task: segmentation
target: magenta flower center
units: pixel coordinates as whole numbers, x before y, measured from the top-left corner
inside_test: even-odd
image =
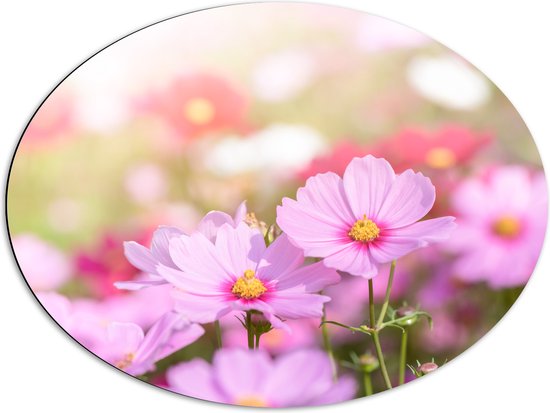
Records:
[[[213,119],[215,110],[211,102],[206,99],[202,98],[195,98],[188,101],[185,105],[183,109],[183,113],[186,119],[190,122],[197,125],[204,125],[208,123]]]
[[[233,294],[240,298],[249,299],[253,299],[258,298],[267,291],[267,289],[262,282],[262,281],[255,277],[255,273],[253,270],[247,269],[242,276],[237,279],[231,290]]]
[[[503,216],[494,222],[492,228],[493,232],[497,235],[503,238],[513,238],[520,234],[521,228],[521,222],[516,218],[512,216]]]
[[[115,363],[115,367],[119,368],[119,369],[123,370],[131,365],[135,357],[136,356],[132,353],[129,353],[125,355],[123,359]]]
[[[349,237],[355,241],[364,242],[362,243],[370,242],[379,237],[380,231],[376,223],[371,220],[366,218],[364,214],[363,218],[356,221],[348,233]]]

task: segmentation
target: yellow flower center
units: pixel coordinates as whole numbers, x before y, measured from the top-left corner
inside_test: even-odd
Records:
[[[257,396],[251,395],[253,396],[238,397],[235,403],[236,404],[241,406],[254,407],[268,407],[268,404],[263,397]]]
[[[356,221],[348,233],[348,234],[351,239],[365,243],[375,240],[380,235],[380,230],[376,224],[371,220],[366,218],[365,214],[362,219]]]
[[[426,164],[431,167],[437,169],[443,169],[453,167],[456,163],[456,157],[454,153],[450,149],[442,147],[436,147],[427,152],[425,159]]]
[[[521,222],[516,218],[512,216],[503,216],[494,222],[492,228],[494,233],[499,236],[505,238],[514,238],[520,233],[521,229]]]
[[[267,289],[262,282],[262,281],[255,277],[255,272],[249,269],[244,272],[243,276],[239,277],[235,283],[232,288],[232,293],[241,298],[248,299],[252,299],[257,298],[267,291]]]
[[[119,368],[119,369],[123,370],[131,365],[135,357],[136,356],[132,353],[129,353],[125,355],[123,359],[115,363],[115,367]]]
[[[213,119],[215,111],[214,107],[211,102],[203,98],[195,98],[188,101],[185,105],[183,109],[183,113],[186,119],[190,122],[197,125],[204,125],[208,123]]]

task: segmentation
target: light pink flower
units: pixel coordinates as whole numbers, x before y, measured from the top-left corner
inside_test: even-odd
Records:
[[[201,323],[207,323],[216,320],[232,311],[242,311],[255,310],[261,312],[275,327],[288,328],[280,319],[295,319],[321,316],[323,304],[331,299],[314,293],[329,285],[339,281],[340,277],[335,271],[327,268],[321,263],[303,266],[304,258],[302,251],[290,243],[286,235],[280,235],[267,249],[261,233],[242,222],[235,228],[228,224],[221,225],[214,244],[202,232],[196,232],[189,236],[171,238],[169,248],[170,256],[177,269],[163,264],[156,265],[158,273],[176,287],[176,309],[186,315],[190,320]]]
[[[140,375],[155,369],[155,363],[195,341],[204,334],[204,329],[197,324],[191,324],[176,313],[170,312],[159,319],[145,334],[139,325],[130,323],[113,322],[106,326],[103,343],[97,350],[97,354],[106,361],[120,369],[134,375]]]
[[[179,237],[188,237],[183,231],[175,227],[161,226],[154,232],[150,249],[134,241],[124,242],[124,252],[127,259],[133,266],[148,274],[150,278],[139,280],[115,282],[114,284],[118,289],[137,290],[147,287],[160,285],[168,283],[158,272],[157,267],[158,263],[171,268],[178,269],[169,254],[169,243],[172,238]],[[198,231],[211,241],[215,240],[218,229],[224,224],[228,224],[234,227],[244,220],[247,214],[246,203],[244,200],[238,207],[233,218],[224,212],[216,211],[211,211],[205,215],[198,225]]]
[[[298,189],[296,200],[284,198],[281,206],[277,207],[277,222],[293,243],[304,250],[306,256],[323,258],[326,266],[355,275],[371,278],[377,275],[380,264],[387,263],[403,256],[418,248],[447,239],[455,226],[453,217],[444,217],[417,222],[429,212],[435,202],[435,188],[427,177],[408,169],[398,176],[386,160],[368,155],[362,158],[354,158],[347,167],[343,179],[331,172],[317,175],[308,179],[305,187]]]
[[[171,390],[189,396],[211,401],[236,405],[260,407],[285,407],[332,404],[354,398],[356,386],[351,377],[342,377],[337,382],[333,382],[330,362],[326,354],[319,350],[308,349],[285,354],[273,361],[265,351],[252,351],[241,349],[222,349],[215,354],[212,365],[201,359],[197,359],[171,367],[167,373],[167,380]]]
[[[470,178],[459,185],[452,198],[452,205],[457,213],[460,225],[449,245],[454,251],[460,254],[454,267],[454,272],[459,279],[469,282],[487,281],[491,287],[496,288],[519,286],[525,284],[533,271],[541,250],[547,223],[547,194],[546,183],[542,172],[531,175],[526,168],[519,166],[508,166],[489,170],[482,176]]]
[[[63,252],[52,245],[42,240],[33,234],[21,234],[14,237],[12,242],[17,261],[26,280],[34,291],[47,291],[56,289],[71,278],[73,269],[68,259]]]

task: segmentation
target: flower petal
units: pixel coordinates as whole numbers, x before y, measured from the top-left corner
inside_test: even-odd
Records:
[[[456,227],[455,218],[450,216],[420,221],[404,227],[386,230],[383,235],[384,239],[407,238],[419,240],[425,245],[428,243],[440,242],[448,239],[451,233]]]
[[[233,218],[229,215],[223,212],[217,211],[210,211],[205,215],[199,223],[197,230],[205,236],[209,240],[213,243],[216,239],[217,233],[219,229],[222,225],[227,224],[234,226],[234,222]]]
[[[368,155],[362,158],[355,158],[350,162],[345,171],[343,178],[344,187],[347,198],[356,219],[362,218],[364,214],[371,219],[376,217],[386,198],[395,180],[395,174],[389,163],[384,159],[376,158],[371,155]]]
[[[311,208],[304,208],[297,202],[288,198],[283,198],[282,205],[277,207],[277,223],[288,236],[291,242],[297,246],[303,249],[306,256],[319,257],[324,257],[339,251],[342,247],[343,243],[349,242],[349,237],[346,233],[350,230],[345,224],[336,222],[327,218]]]
[[[169,253],[169,242],[171,238],[176,237],[182,236],[186,236],[181,230],[175,227],[161,226],[154,232],[153,237],[151,243],[151,252],[153,256],[159,262],[167,266],[175,267]]]
[[[135,353],[144,338],[143,330],[137,324],[131,323],[111,322],[107,327],[107,342],[109,343],[110,351],[114,354],[120,355],[120,359],[122,359],[128,354]]]
[[[357,242],[352,242],[348,241],[346,245],[334,254],[324,258],[323,262],[328,267],[355,275],[362,276],[366,278],[371,278],[377,275],[378,271],[367,246]]]
[[[156,266],[158,263],[158,261],[153,255],[149,249],[133,241],[123,242],[125,256],[130,263],[135,267],[140,270],[147,273],[153,274],[157,274],[156,270]]]
[[[145,288],[167,284],[166,280],[160,277],[151,277],[150,279],[138,280],[127,281],[115,282],[114,286],[119,289],[131,291],[136,291]]]
[[[283,318],[293,319],[306,318],[318,318],[322,317],[324,303],[330,301],[330,298],[322,295],[302,292],[297,289],[296,291],[290,290],[282,291],[278,291],[271,293],[266,298],[273,309],[273,313]]]
[[[316,263],[304,266],[291,272],[281,273],[277,280],[276,287],[278,291],[301,286],[302,286],[305,292],[318,292],[327,286],[339,282],[340,278],[339,274],[333,269],[326,267],[323,262]]]
[[[308,178],[305,186],[297,190],[297,202],[304,207],[315,210],[329,218],[336,219],[350,227],[356,221],[356,217],[352,211],[347,199],[342,179],[336,174],[332,172],[328,172]]]
[[[188,237],[180,237],[171,239],[169,248],[172,259],[176,266],[186,274],[185,278],[191,282],[195,281],[200,284],[207,284],[213,286],[219,286],[220,282],[224,280],[229,282],[233,281],[234,275],[227,271],[227,264],[223,262],[216,247],[200,232],[196,232]],[[163,276],[174,274],[173,272],[166,272]],[[185,290],[189,289],[186,286],[180,285]]]
[[[194,322],[203,324],[212,322],[219,319],[231,311],[230,303],[224,295],[210,296],[203,296],[191,294],[175,290],[173,296],[175,301],[174,310],[180,313],[191,321]]]
[[[309,405],[309,401],[317,397],[330,390],[333,385],[332,378],[332,369],[330,361],[325,353],[319,350],[301,350],[280,356],[276,361],[274,370],[266,379],[266,386],[265,391],[276,406],[300,406]],[[300,377],[298,381],[291,379]],[[288,380],[292,380],[291,384]]]
[[[184,395],[210,401],[225,403],[230,401],[219,390],[215,384],[215,380],[213,376],[213,368],[205,360],[197,358],[189,362],[181,363],[169,368],[166,373],[166,378],[170,387],[170,389]]]
[[[397,228],[412,224],[425,216],[431,209],[435,201],[435,188],[429,179],[420,173],[415,173],[409,169],[398,176],[388,192],[378,213],[375,217],[376,223],[385,228]]]
[[[237,277],[241,276],[246,270],[250,269],[255,270],[266,248],[262,234],[257,230],[251,228],[242,221],[235,229],[231,225],[225,224],[219,229],[216,241],[216,248],[217,252],[225,266],[227,272]]]
[[[225,349],[217,352],[214,356],[213,364],[217,383],[224,393],[232,398],[231,402],[235,403],[240,398],[264,395],[263,388],[265,384],[265,378],[269,376],[273,368],[272,362],[268,354],[262,351],[251,351],[239,348],[233,349]]]
[[[265,280],[269,280],[278,279],[282,276],[291,272],[299,267],[304,262],[304,258],[302,250],[292,244],[289,240],[287,235],[283,233],[266,249],[262,257],[258,266],[257,273],[258,278]]]

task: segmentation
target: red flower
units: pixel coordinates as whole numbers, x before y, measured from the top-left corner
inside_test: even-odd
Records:
[[[249,104],[248,99],[241,93],[233,85],[223,78],[208,74],[199,73],[184,75],[175,79],[166,89],[153,93],[142,102],[143,108],[163,118],[183,139],[191,139],[210,133],[242,129],[245,124],[245,117]]]

